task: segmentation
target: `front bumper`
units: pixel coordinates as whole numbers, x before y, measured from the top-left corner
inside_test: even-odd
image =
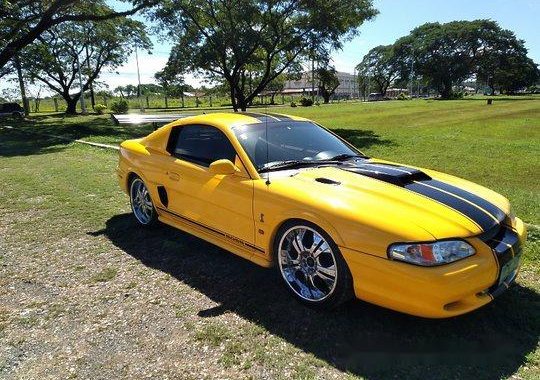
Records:
[[[497,296],[506,290],[515,279],[519,270],[521,256],[520,253],[526,237],[526,231],[522,221],[517,217],[514,226],[498,232],[487,238],[476,237],[467,240],[475,247],[477,253],[473,256],[451,264],[434,267],[422,267],[378,257],[341,247],[340,248],[352,274],[356,298],[388,308],[413,315],[432,318],[446,318],[470,312],[490,302]],[[502,267],[516,256],[512,270],[501,279]]]

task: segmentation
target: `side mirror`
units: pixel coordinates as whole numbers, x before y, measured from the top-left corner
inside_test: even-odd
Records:
[[[230,160],[226,159],[221,159],[211,163],[209,167],[209,172],[215,175],[230,175],[235,173],[239,171],[239,170]]]

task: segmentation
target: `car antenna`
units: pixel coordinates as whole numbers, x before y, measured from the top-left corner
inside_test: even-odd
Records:
[[[268,107],[266,103],[265,106],[265,130],[266,150],[266,163],[265,167],[267,167],[269,163],[269,151],[268,130]],[[265,182],[267,186],[271,184],[270,179],[270,171],[267,171],[267,175],[266,182]]]

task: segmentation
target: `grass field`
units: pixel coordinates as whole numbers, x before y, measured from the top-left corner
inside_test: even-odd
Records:
[[[39,115],[21,123],[2,122],[18,129],[0,129],[0,372],[0,378],[169,378],[192,379],[211,378],[302,379],[465,378],[488,379],[511,378],[536,379],[540,377],[540,172],[540,99],[496,99],[491,107],[481,100],[354,103],[306,108],[279,107],[271,111],[307,116],[335,130],[369,155],[445,171],[478,182],[504,194],[511,200],[516,213],[529,224],[530,235],[525,251],[525,262],[517,286],[486,307],[463,317],[446,320],[427,320],[404,315],[359,302],[352,302],[330,313],[314,312],[292,301],[273,271],[261,269],[200,240],[165,226],[151,232],[138,230],[130,216],[128,200],[115,183],[116,152],[34,134],[46,133],[112,144],[150,132],[150,126],[117,128],[103,116],[63,118],[59,115]]]

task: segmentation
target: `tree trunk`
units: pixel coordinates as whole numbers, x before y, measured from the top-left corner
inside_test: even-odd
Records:
[[[29,115],[30,111],[29,103],[27,98],[26,93],[25,85],[20,62],[18,55],[15,55],[14,60],[13,60],[15,65],[18,76],[19,83],[22,101],[25,114],[27,116]]]
[[[235,110],[239,108],[242,111],[246,111],[248,103],[248,99],[247,100],[243,92],[238,88],[236,88],[234,92],[235,93],[236,101],[236,108]]]
[[[237,104],[236,102],[235,91],[233,86],[229,81],[230,86],[230,90],[231,102],[234,112],[237,112],[238,110]]]
[[[76,108],[81,94],[75,95],[72,99],[67,92],[66,93],[61,95],[64,99],[67,105],[66,111],[66,115],[76,115],[77,113]]]
[[[238,94],[236,99],[237,101],[237,108],[238,108],[242,111],[246,111],[247,107],[247,104],[246,99],[243,94]]]
[[[443,82],[441,85],[441,87],[440,94],[442,99],[450,99],[452,94],[452,84],[447,82]]]
[[[330,92],[326,91],[323,91],[322,93],[324,104],[328,104],[330,101],[330,96],[331,96]]]

